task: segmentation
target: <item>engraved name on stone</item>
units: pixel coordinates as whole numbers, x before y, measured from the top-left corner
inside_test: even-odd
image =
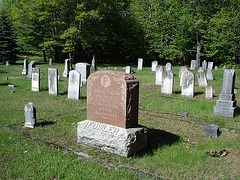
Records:
[[[92,129],[97,130],[97,131],[106,133],[114,135],[120,135],[119,132],[120,134],[120,129],[117,127],[116,127],[109,125],[101,123],[93,122],[87,122],[85,126],[84,125],[84,129]]]

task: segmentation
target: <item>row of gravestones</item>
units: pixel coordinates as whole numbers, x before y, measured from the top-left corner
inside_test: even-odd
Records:
[[[99,147],[104,150],[127,157],[131,156],[147,146],[147,128],[138,124],[139,81],[130,74],[122,72],[105,70],[101,70],[94,73],[89,76],[87,86],[87,120],[80,121],[78,124],[77,133],[77,141],[83,144],[91,146]],[[233,117],[237,110],[235,98],[233,92],[235,77],[235,70],[230,70],[226,69],[224,72],[222,91],[217,102],[216,106],[214,106],[213,114],[218,116]],[[33,128],[36,121],[36,109],[34,103],[27,103],[25,106],[25,127]],[[218,128],[215,126],[209,126],[203,130],[205,135],[213,129],[218,133]]]

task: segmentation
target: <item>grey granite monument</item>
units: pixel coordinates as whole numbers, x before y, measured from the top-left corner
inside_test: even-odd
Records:
[[[23,67],[22,75],[27,75],[28,73],[28,63],[27,56],[25,56]]]
[[[34,68],[36,63],[35,61],[31,61],[28,65],[28,73],[26,78],[27,80],[31,80],[32,78],[32,68]]]
[[[232,118],[236,115],[237,109],[237,108],[234,91],[235,79],[235,70],[231,69],[226,69],[224,72],[223,78],[222,91],[220,95],[219,94],[219,99],[214,107],[213,111],[213,115],[216,116],[220,116]]]

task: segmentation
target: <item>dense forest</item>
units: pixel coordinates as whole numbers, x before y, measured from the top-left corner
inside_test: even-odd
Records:
[[[76,62],[88,59],[95,55],[98,60],[107,63],[127,63],[136,62],[138,57],[143,57],[147,63],[157,59],[161,65],[168,61],[178,65],[190,64],[191,59],[212,61],[217,65],[238,65],[240,52],[240,5],[239,0],[29,0],[2,0],[1,5],[1,16],[0,47],[1,51],[0,58],[2,62],[7,59],[2,57],[9,53],[9,51],[23,55],[37,55],[42,57],[45,62],[51,57],[57,62],[63,62],[66,58],[70,57]],[[8,43],[10,47],[6,47]]]

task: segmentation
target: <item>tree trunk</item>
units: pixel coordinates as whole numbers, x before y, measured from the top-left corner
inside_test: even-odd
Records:
[[[197,47],[196,62],[196,68],[199,68],[200,66],[201,59],[200,54],[201,49],[202,45],[201,47],[200,36],[200,34],[198,28],[196,28],[196,35]]]
[[[47,61],[46,54],[45,50],[43,50],[43,57],[45,63]]]

